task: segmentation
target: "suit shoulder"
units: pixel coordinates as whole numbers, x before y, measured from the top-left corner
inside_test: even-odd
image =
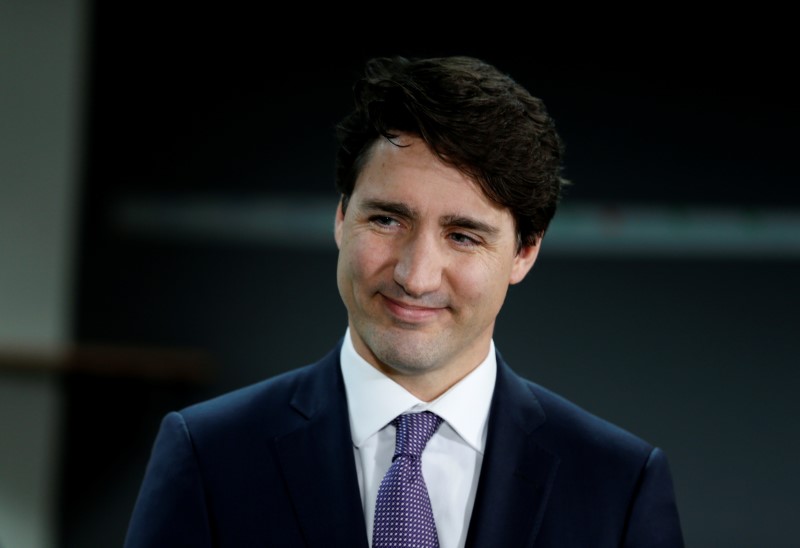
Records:
[[[180,410],[181,414],[190,419],[199,419],[208,415],[237,415],[241,413],[250,411],[254,405],[261,406],[265,405],[285,403],[296,386],[310,371],[315,365],[306,365],[299,368],[287,371],[274,376],[224,393],[188,406]]]
[[[301,418],[291,404],[293,396],[304,388],[315,385],[334,384],[332,380],[338,372],[338,359],[333,352],[320,361],[293,369],[255,383],[239,388],[191,405],[178,411],[194,436],[204,436],[208,435],[225,437],[226,433],[256,431],[270,435],[279,435],[283,429],[290,428]]]
[[[638,460],[645,459],[654,449],[653,445],[639,436],[620,426],[590,411],[561,395],[530,380],[523,379],[528,389],[541,405],[546,417],[540,437],[551,440],[562,447],[566,444],[578,450],[596,455],[605,453],[628,457]]]

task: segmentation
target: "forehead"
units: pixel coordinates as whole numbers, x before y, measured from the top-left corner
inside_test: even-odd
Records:
[[[479,185],[456,168],[446,164],[428,148],[424,141],[416,137],[404,135],[393,142],[383,139],[378,140],[372,147],[368,158],[355,184],[352,198],[379,198],[419,204],[427,209],[465,209],[485,215],[498,216],[510,216],[508,209],[495,203],[487,197]]]

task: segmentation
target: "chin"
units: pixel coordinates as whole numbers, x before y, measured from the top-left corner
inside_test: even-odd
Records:
[[[426,335],[399,329],[392,330],[376,333],[366,341],[373,354],[381,363],[395,371],[407,373],[419,373],[435,369],[440,360],[441,354],[441,343],[430,340]]]

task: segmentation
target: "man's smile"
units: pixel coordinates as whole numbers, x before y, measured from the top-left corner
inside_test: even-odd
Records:
[[[405,322],[416,323],[428,322],[437,318],[448,309],[445,307],[440,307],[416,305],[394,299],[387,296],[381,293],[380,295],[386,308],[392,315]]]

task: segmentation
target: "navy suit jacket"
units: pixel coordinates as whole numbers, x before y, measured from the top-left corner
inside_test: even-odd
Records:
[[[356,471],[338,346],[320,361],[168,415],[162,421],[127,532],[125,548],[180,547],[273,547],[368,548],[368,542]],[[585,547],[676,548],[684,546],[670,472],[662,451],[514,373],[498,354],[498,373],[490,412],[487,444],[466,545],[470,548]]]

